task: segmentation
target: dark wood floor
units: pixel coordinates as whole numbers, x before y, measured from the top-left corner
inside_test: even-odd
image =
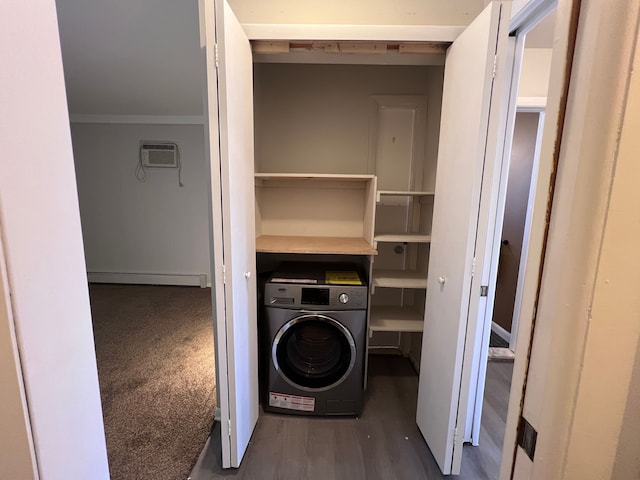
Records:
[[[415,423],[418,377],[408,360],[401,358],[372,356],[369,365],[369,382],[364,410],[360,418],[332,418],[302,417],[262,413],[240,469],[224,470],[220,468],[219,430],[214,430],[211,441],[205,448],[191,475],[191,480],[210,480],[222,478],[250,479],[313,480],[439,479],[443,478]],[[480,447],[465,446],[461,476],[455,478],[463,480],[495,480],[498,476],[513,363],[489,362]]]

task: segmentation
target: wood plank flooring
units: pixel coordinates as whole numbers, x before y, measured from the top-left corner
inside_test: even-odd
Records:
[[[191,480],[211,480],[224,478],[249,479],[313,480],[342,479],[346,480],[439,479],[445,478],[440,472],[415,423],[418,377],[407,359],[372,355],[369,365],[369,382],[363,414],[358,418],[303,417],[262,413],[240,469],[223,470],[220,466],[219,426],[212,433],[212,441],[208,443],[190,476]],[[480,447],[465,446],[462,470],[459,480],[495,480],[498,476],[513,363],[508,362],[489,362]]]

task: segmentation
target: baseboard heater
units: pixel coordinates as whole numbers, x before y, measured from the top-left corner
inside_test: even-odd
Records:
[[[137,273],[90,272],[87,274],[89,283],[108,283],[131,284],[189,286],[199,286],[205,289],[208,285],[208,274],[159,274]]]

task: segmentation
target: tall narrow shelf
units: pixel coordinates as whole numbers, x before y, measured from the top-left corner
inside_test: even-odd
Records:
[[[430,226],[430,220],[424,223],[420,220],[419,225],[414,222],[412,226],[407,225],[408,230],[413,228],[417,231],[406,232],[382,231],[385,225],[377,225],[378,232],[374,236],[374,242],[376,246],[383,243],[399,243],[414,249],[412,254],[413,262],[409,261],[409,268],[400,270],[379,269],[374,265],[372,269],[371,294],[375,296],[376,288],[398,289],[402,291],[399,304],[392,306],[384,306],[372,304],[370,312],[369,331],[370,336],[377,332],[422,333],[424,325],[424,311],[414,305],[404,305],[405,299],[405,289],[409,290],[426,291],[427,285],[427,275],[426,270],[419,268],[415,271],[418,248],[424,253],[424,249],[431,243]],[[379,190],[376,194],[376,203],[382,207],[408,209],[404,212],[411,212],[417,209],[412,215],[419,217],[421,204],[433,201],[433,192],[419,191]],[[406,297],[410,303],[419,302],[420,295],[413,293]],[[382,348],[399,348],[399,346],[386,346]]]
[[[256,248],[258,252],[281,253],[377,255],[373,238],[375,207],[376,177],[372,175],[349,175],[258,173],[255,177],[256,201]]]

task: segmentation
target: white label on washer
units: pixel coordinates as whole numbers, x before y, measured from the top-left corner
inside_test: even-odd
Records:
[[[311,397],[306,397],[270,392],[269,399],[269,404],[270,406],[288,409],[313,412],[315,408],[315,398]]]

